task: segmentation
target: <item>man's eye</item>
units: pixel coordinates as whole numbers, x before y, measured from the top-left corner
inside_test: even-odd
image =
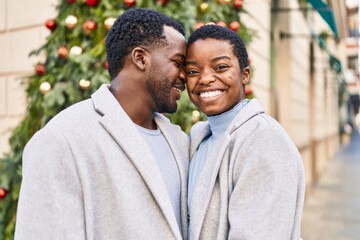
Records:
[[[178,61],[173,61],[176,66],[180,68],[181,67],[183,67],[183,63]]]

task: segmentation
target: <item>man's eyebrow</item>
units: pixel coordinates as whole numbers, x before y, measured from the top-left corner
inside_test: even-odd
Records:
[[[176,56],[174,57],[178,57],[182,58],[183,61],[185,59],[185,55],[178,53],[174,55]]]

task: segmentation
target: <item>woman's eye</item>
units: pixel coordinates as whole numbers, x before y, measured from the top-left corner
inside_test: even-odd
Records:
[[[229,66],[225,65],[218,65],[220,66],[216,66],[215,70],[217,71],[218,70],[223,70],[227,68]]]
[[[197,73],[197,71],[193,70],[189,70],[185,72],[187,73],[186,74],[191,76],[192,75],[196,75]]]

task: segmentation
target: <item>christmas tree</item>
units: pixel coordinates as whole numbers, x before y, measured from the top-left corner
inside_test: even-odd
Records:
[[[139,7],[156,9],[177,20],[183,24],[188,37],[193,30],[205,24],[218,24],[238,32],[246,44],[251,40],[250,33],[240,20],[241,13],[245,12],[242,7],[243,0],[212,0],[207,1],[197,0],[193,1],[187,0],[61,0],[57,6],[58,16],[54,19],[44,20],[45,26],[51,31],[44,45],[30,54],[37,56],[45,56],[45,61],[38,63],[34,68],[34,74],[25,79],[28,106],[26,115],[22,122],[16,127],[10,139],[11,151],[0,160],[0,239],[13,239],[17,203],[21,180],[21,174],[22,152],[25,145],[34,133],[42,127],[56,114],[63,109],[81,100],[88,98],[101,84],[110,82],[107,66],[104,41],[108,31],[117,17],[131,7]],[[181,126],[184,131],[189,132],[190,127],[197,121],[204,118],[189,101],[187,94],[185,92],[178,104],[178,112],[168,116],[172,122]]]

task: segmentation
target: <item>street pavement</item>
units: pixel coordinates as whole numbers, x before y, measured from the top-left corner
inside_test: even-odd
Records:
[[[333,159],[329,161],[327,166],[313,190],[306,199],[302,220],[302,238],[305,240],[360,240],[360,135],[357,133],[352,136],[351,142],[341,147],[340,150]]]

